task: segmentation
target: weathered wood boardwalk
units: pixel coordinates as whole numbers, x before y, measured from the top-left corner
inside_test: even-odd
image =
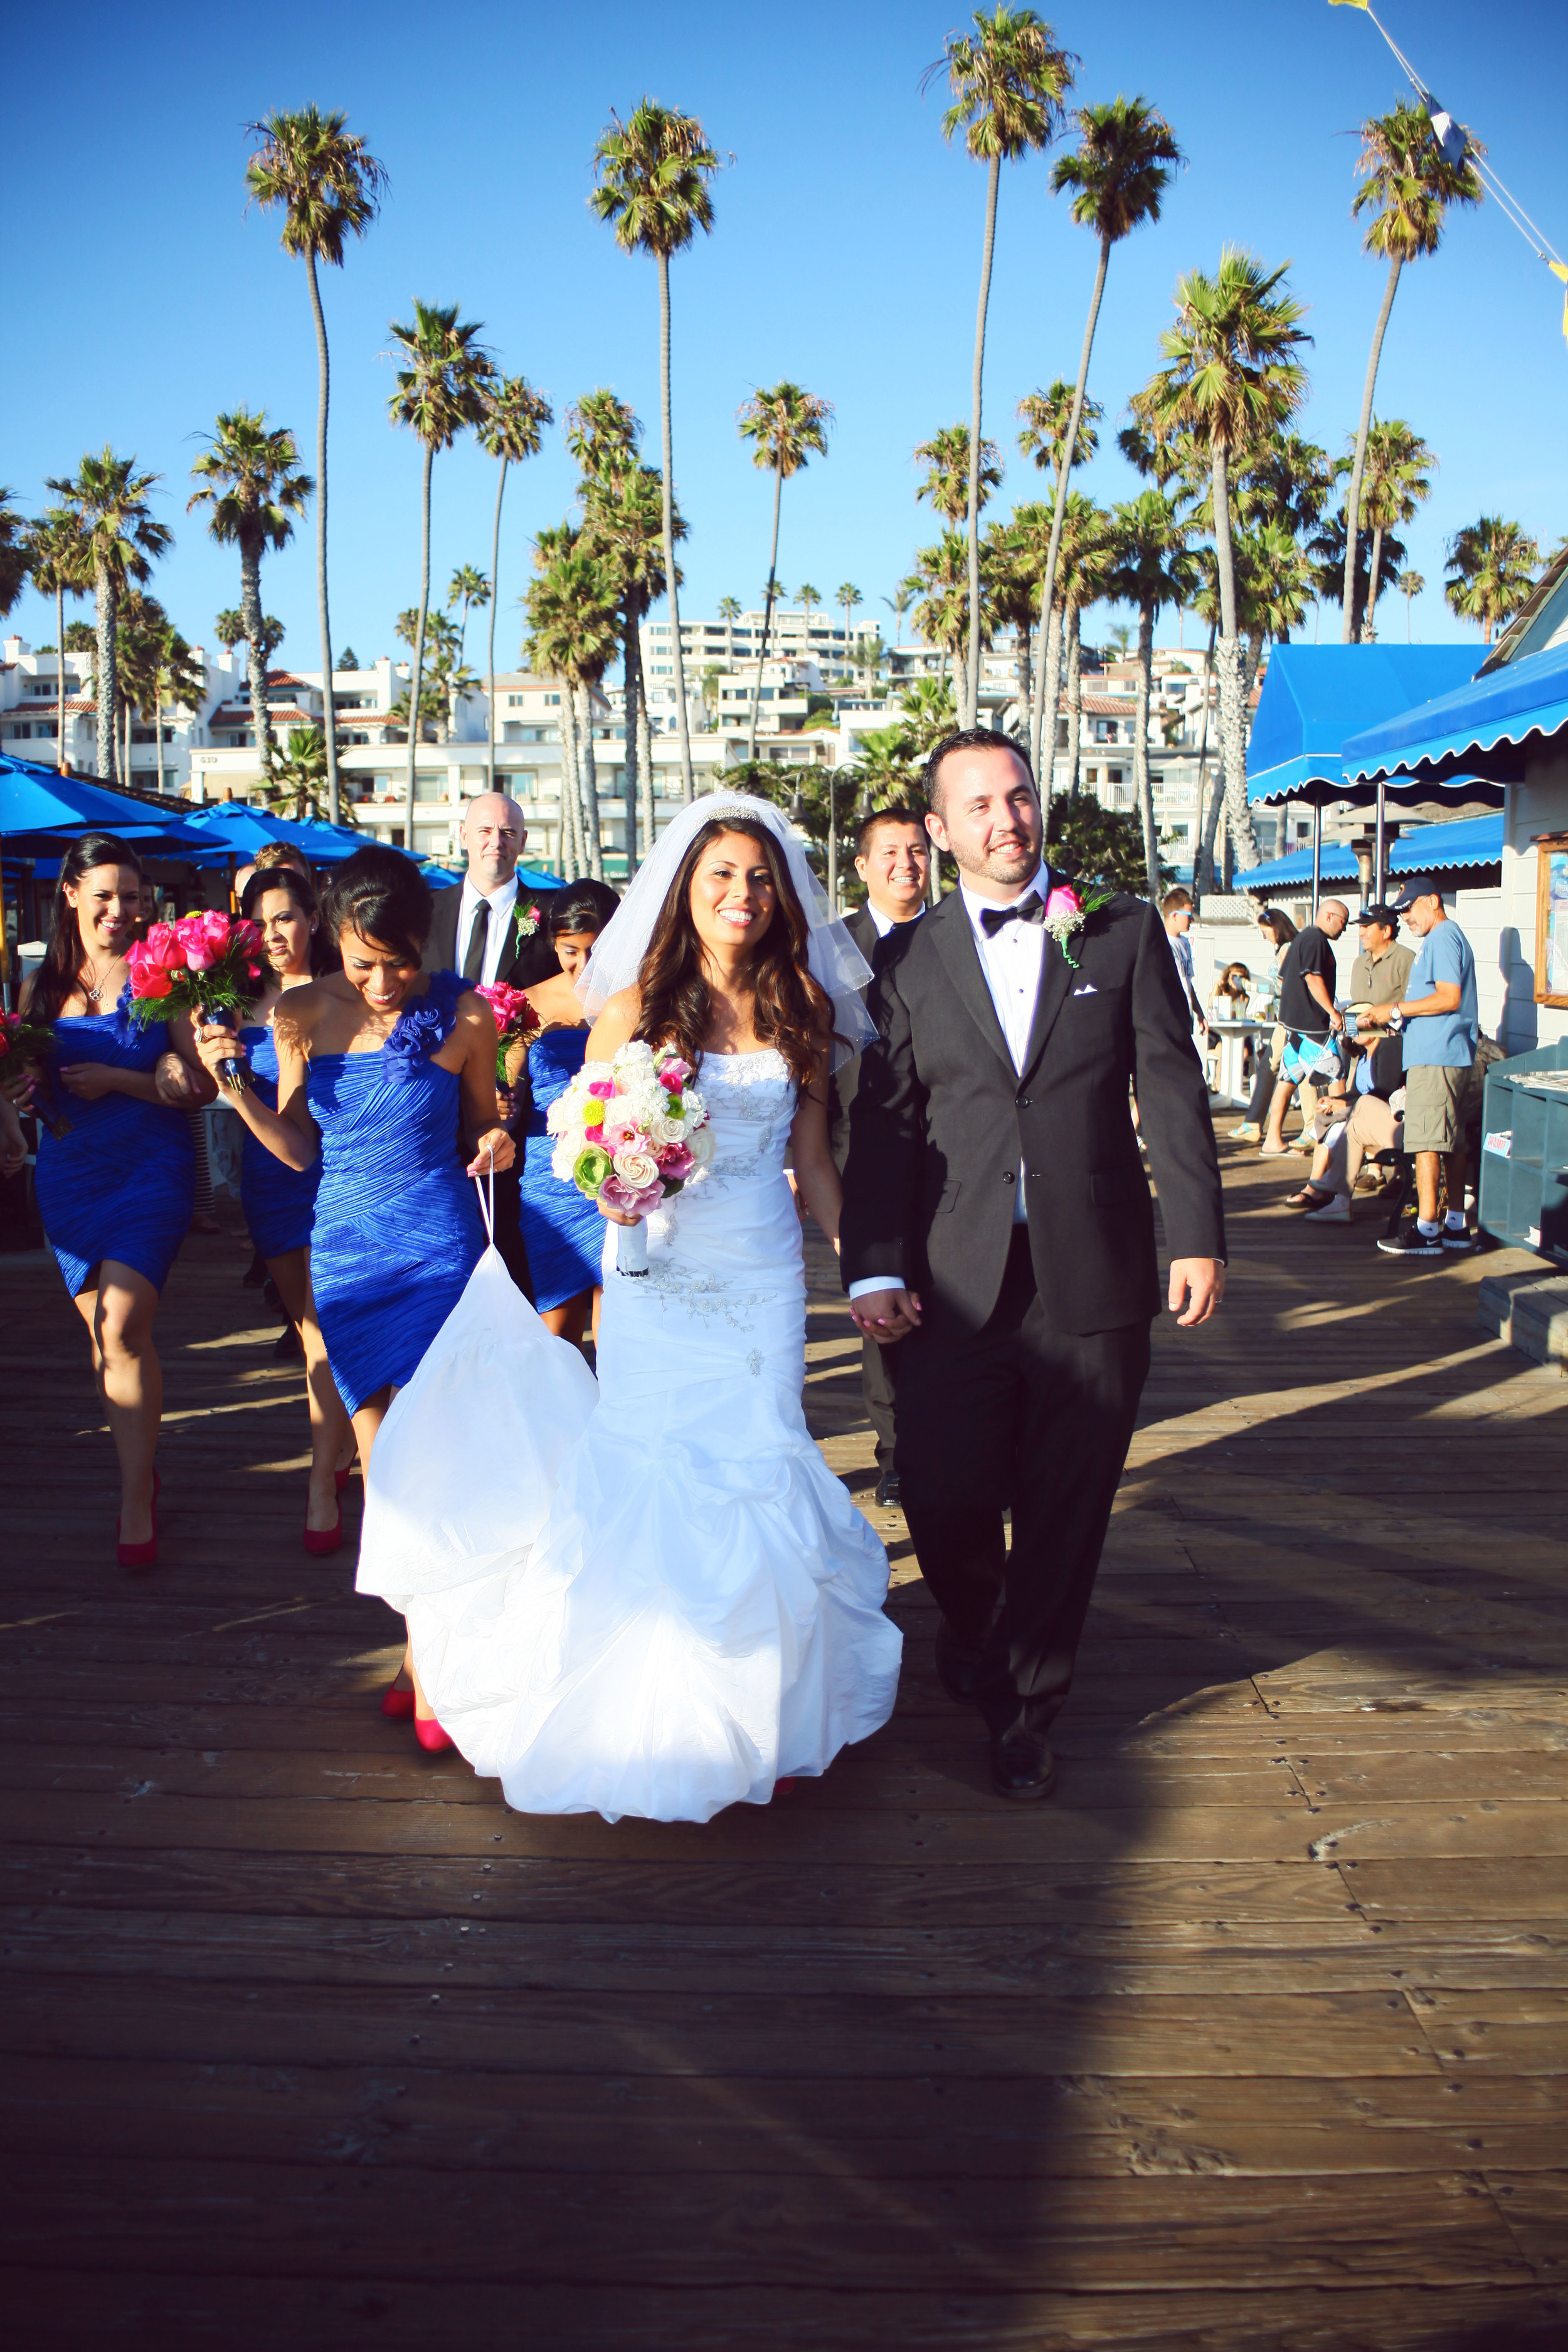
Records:
[[[1568,1384],[1477,1335],[1478,1261],[1420,1270],[1377,1258],[1370,1226],[1316,1233],[1277,1209],[1285,1182],[1248,1155],[1229,1168],[1233,1282],[1221,1321],[1197,1336],[1163,1329],[1062,1738],[1059,1794],[1032,1811],[991,1797],[978,1725],[945,1702],[931,1668],[931,1609],[891,1518],[907,1665],[896,1722],[819,1783],[700,1829],[516,1817],[456,1759],[426,1759],[374,1703],[396,1655],[393,1619],[352,1593],[353,1551],[315,1562],[300,1549],[305,1425],[299,1369],[279,1365],[236,1237],[189,1243],[164,1300],[163,1566],[142,1577],[114,1568],[112,1454],[53,1263],[0,1258],[5,1449],[0,1776],[5,1911],[0,2026],[2,2307],[14,2346],[566,2347],[595,2352],[1310,2347],[1481,2352],[1568,2326]],[[809,1409],[834,1466],[870,1502],[853,1332],[826,1278],[814,1304]]]

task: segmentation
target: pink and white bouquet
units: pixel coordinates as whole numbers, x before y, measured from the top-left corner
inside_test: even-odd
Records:
[[[712,1157],[714,1142],[706,1105],[692,1083],[693,1067],[674,1050],[634,1040],[620,1048],[609,1062],[587,1062],[547,1112],[547,1129],[555,1140],[552,1171],[558,1179],[573,1182],[584,1196],[640,1222],[617,1230],[617,1270],[627,1275],[647,1273],[647,1215],[675,1193]]]
[[[258,924],[210,909],[186,916],[174,923],[153,922],[144,940],[136,942],[129,950],[131,1015],[136,1022],[167,1021],[183,1013],[203,1016],[221,1026],[231,1026],[258,996],[262,978],[263,934]],[[245,1090],[244,1065],[232,1058],[225,1064],[224,1077],[233,1092]]]

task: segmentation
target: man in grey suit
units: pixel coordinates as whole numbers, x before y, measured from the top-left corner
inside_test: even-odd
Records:
[[[931,845],[921,813],[901,805],[872,812],[859,824],[855,867],[868,892],[867,902],[847,918],[846,926],[868,963],[875,965],[880,941],[919,921],[925,909],[931,870]],[[875,1438],[878,1506],[898,1507],[900,1490],[895,1462],[894,1394],[900,1349],[897,1342],[882,1347],[868,1334],[862,1334],[862,1391]],[[848,1155],[850,1113],[859,1073],[859,1058],[847,1062],[833,1078],[829,1109],[831,1148],[841,1176]]]

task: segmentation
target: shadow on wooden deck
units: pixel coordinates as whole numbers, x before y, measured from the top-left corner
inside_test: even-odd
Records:
[[[236,1239],[190,1244],[165,1297],[164,1566],[144,1579],[114,1569],[112,1459],[53,1264],[0,1259],[9,1448],[1,1611],[5,1917],[0,2120],[15,2186],[1,2213],[10,2320],[32,2345],[526,2345],[600,2347],[1295,2347],[1473,2352],[1563,2328],[1564,1991],[1568,1387],[1476,1333],[1477,1261],[1415,1270],[1376,1256],[1372,1228],[1305,1230],[1275,1205],[1288,1184],[1249,1158],[1227,1168],[1234,1269],[1222,1320],[1195,1336],[1163,1328],[1062,1736],[1060,1793],[1033,1811],[992,1797],[977,1725],[948,1706],[931,1670],[931,1612],[896,1516],[886,1518],[907,1667],[895,1722],[795,1796],[697,1828],[521,1819],[454,1759],[425,1759],[374,1704],[395,1652],[388,1612],[352,1595],[352,1552],[313,1562],[300,1550],[305,1424],[298,1370],[276,1365]],[[871,1505],[855,1338],[816,1249],[807,1405],[830,1462]]]

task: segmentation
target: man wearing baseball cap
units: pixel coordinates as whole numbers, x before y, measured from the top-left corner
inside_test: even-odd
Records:
[[[1393,1003],[1406,994],[1415,959],[1414,951],[1398,941],[1399,918],[1389,905],[1380,902],[1363,907],[1355,917],[1360,950],[1353,961],[1350,991],[1352,1005]]]
[[[1405,1150],[1415,1155],[1418,1213],[1415,1223],[1378,1243],[1379,1250],[1404,1256],[1429,1258],[1474,1246],[1465,1218],[1463,1105],[1479,1033],[1473,950],[1460,928],[1447,914],[1437,885],[1428,875],[1411,876],[1391,907],[1420,941],[1405,998],[1358,1015],[1358,1026],[1384,1026],[1396,1014],[1404,1024],[1402,1038],[1405,1087]],[[1439,1163],[1447,1177],[1447,1210],[1446,1223],[1438,1213]]]

